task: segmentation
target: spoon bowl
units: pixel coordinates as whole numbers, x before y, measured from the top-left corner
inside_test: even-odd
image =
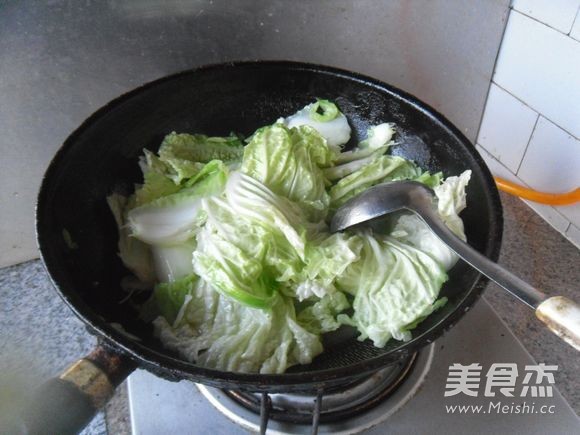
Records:
[[[538,318],[546,324],[550,330],[580,351],[580,306],[573,301],[561,296],[548,296],[481,254],[454,234],[441,219],[437,210],[437,197],[434,191],[427,186],[415,181],[406,180],[380,184],[369,189],[350,200],[337,210],[331,221],[330,227],[333,232],[346,230],[355,226],[370,222],[397,211],[406,210],[416,213],[430,228],[437,237],[466,262],[535,311]]]
[[[342,231],[353,226],[383,217],[388,214],[403,210],[413,211],[421,215],[421,211],[430,208],[437,209],[437,198],[433,190],[424,184],[410,180],[405,180],[380,184],[370,188],[346,203],[337,210],[331,221],[330,227],[332,232]]]

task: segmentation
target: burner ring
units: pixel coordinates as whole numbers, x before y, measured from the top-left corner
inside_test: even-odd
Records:
[[[380,370],[359,380],[347,382],[343,388],[335,387],[324,392],[321,406],[320,423],[327,423],[342,420],[364,412],[374,407],[395,392],[398,388],[411,373],[417,359],[417,352],[407,358],[393,365]],[[269,419],[297,424],[312,424],[313,413],[318,392],[313,391],[300,394],[269,394],[271,405],[269,412]],[[260,416],[262,394],[232,390],[222,390],[226,395],[239,404]]]

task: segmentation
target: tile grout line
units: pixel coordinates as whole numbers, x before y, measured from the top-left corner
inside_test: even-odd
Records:
[[[548,207],[571,225],[571,220],[566,216],[561,213],[557,208],[551,205],[538,203],[518,197],[518,198],[534,211],[534,213],[539,215],[555,229],[561,234],[565,235],[565,233],[557,229],[545,218],[528,204],[528,201],[541,206]],[[504,163],[499,160],[489,151],[479,143],[475,143],[480,147],[488,154],[490,158],[512,175],[524,186],[531,189],[531,186],[511,171]],[[569,227],[565,230],[567,231]]]
[[[528,140],[517,169],[515,174],[517,177],[520,170],[525,157],[528,150],[529,145],[533,137],[538,123],[541,116],[538,112],[538,114],[533,127],[530,136]]]
[[[553,27],[548,24],[545,23],[534,17],[528,15],[516,9],[512,8],[512,10],[523,16],[532,20],[547,27],[548,28],[555,31],[564,36],[569,36],[569,34],[562,31]]]
[[[580,5],[579,3],[576,14],[569,31],[567,34],[567,36],[568,36],[574,39],[576,39],[571,36],[571,34],[577,19],[580,14]]]
[[[535,123],[531,134],[527,144],[519,166],[516,174],[512,174],[525,185],[529,188],[532,187],[518,176],[519,169],[520,170],[523,163],[524,158],[535,131],[540,118],[548,119],[538,112],[538,116]],[[572,221],[568,217],[561,213],[555,206],[546,204],[536,203],[544,206],[549,207],[555,212],[563,218],[570,223]],[[505,167],[499,160],[498,162],[499,164]]]
[[[475,144],[482,148],[490,157],[508,172],[515,176],[520,182],[529,188],[530,186],[517,175],[520,169],[538,123],[540,116],[556,126],[576,140],[580,140],[580,138],[563,128],[558,124],[536,110],[520,98],[499,84],[495,80],[495,76],[497,64],[505,36],[510,17],[512,11],[518,12],[521,15],[539,23],[565,36],[568,36],[575,41],[578,41],[574,38],[569,36],[580,13],[580,4],[568,35],[544,23],[513,8],[512,4],[509,5],[506,21],[503,31],[500,46],[496,55],[492,77],[486,98],[486,103],[480,121],[479,127],[477,132]],[[515,174],[494,156],[484,147],[477,141],[481,129],[481,125],[489,97],[492,83],[494,84],[521,103],[526,107],[536,113],[537,117],[529,139]],[[572,225],[571,221],[559,211],[556,207],[544,204],[538,204],[548,207],[564,220],[569,223],[563,231],[557,230],[548,220],[530,206],[526,200],[518,198],[523,202],[561,234],[569,240],[566,234]]]
[[[548,121],[556,126],[570,136],[576,140],[580,142],[580,137],[579,137],[565,129],[561,125],[549,118],[544,114],[538,111],[532,107],[527,103],[519,97],[495,81],[492,81],[492,83],[516,99],[521,103],[531,110],[538,114]]]
[[[522,183],[527,187],[529,187],[529,186],[508,168],[505,164],[495,157],[492,153],[479,143],[475,144],[477,145],[483,149],[489,156],[492,159],[496,162],[511,174],[513,175]]]
[[[570,223],[572,223],[571,222],[570,218],[569,218],[560,212],[556,206],[548,205],[547,204],[535,203],[540,205],[549,207],[554,211],[561,217]]]

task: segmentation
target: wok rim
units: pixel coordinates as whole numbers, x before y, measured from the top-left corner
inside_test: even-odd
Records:
[[[102,319],[75,291],[57,278],[61,273],[58,258],[52,257],[43,236],[43,215],[49,213],[48,197],[51,185],[68,151],[84,131],[96,123],[112,109],[136,95],[165,82],[201,72],[216,70],[248,68],[277,67],[289,70],[315,72],[359,82],[411,104],[414,108],[435,119],[453,136],[459,140],[475,160],[484,177],[484,187],[491,203],[491,214],[496,218],[488,238],[490,242],[484,255],[496,262],[499,256],[503,231],[503,212],[498,190],[487,166],[473,145],[457,127],[435,109],[412,95],[389,84],[365,75],[334,67],[303,62],[272,60],[251,60],[209,64],[172,74],[146,83],[123,94],[112,100],[93,113],[69,135],[52,159],[42,179],[36,206],[36,238],[41,260],[57,293],[78,318],[87,326],[90,332],[103,340],[107,347],[132,359],[141,367],[172,380],[187,379],[213,386],[268,391],[286,390],[292,387],[336,381],[372,372],[386,366],[434,341],[455,325],[458,320],[470,309],[480,296],[489,281],[485,276],[479,274],[456,308],[432,327],[410,341],[384,354],[343,367],[295,373],[267,374],[229,372],[205,368],[160,352],[129,338]]]

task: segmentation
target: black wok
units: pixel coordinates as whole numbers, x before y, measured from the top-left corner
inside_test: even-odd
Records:
[[[327,346],[324,353],[308,366],[297,366],[280,375],[246,374],[216,371],[185,362],[166,350],[153,338],[151,326],[139,320],[137,309],[131,303],[119,303],[127,296],[120,286],[121,279],[128,274],[117,256],[117,230],[105,198],[114,191],[130,193],[140,177],[137,160],[143,148],[156,150],[165,134],[171,131],[225,135],[232,131],[249,134],[256,128],[292,113],[317,97],[334,100],[351,121],[354,144],[370,125],[388,121],[398,124],[398,140],[391,153],[414,160],[423,168],[453,176],[469,168],[474,172],[468,188],[468,207],[462,214],[469,243],[492,260],[497,260],[502,235],[502,208],[492,176],[473,146],[458,129],[433,109],[405,92],[370,78],[334,68],[291,62],[243,62],[204,67],[157,80],[119,97],[95,113],[69,137],[54,158],[44,177],[37,204],[37,235],[42,258],[58,293],[75,313],[100,340],[100,348],[59,379],[50,381],[42,388],[25,421],[31,431],[40,426],[46,432],[73,431],[85,424],[96,408],[104,403],[114,387],[137,366],[170,380],[186,379],[221,388],[276,392],[323,388],[377,370],[411,354],[434,340],[461,318],[478,297],[488,281],[461,261],[453,269],[441,293],[450,299],[445,306],[428,317],[413,333],[413,339],[407,343],[392,340],[381,350],[369,343],[357,341],[355,335],[346,333]],[[72,248],[63,235],[66,229],[76,246]],[[134,339],[115,328],[111,323],[119,323]],[[43,397],[49,399],[50,407],[40,405]]]

